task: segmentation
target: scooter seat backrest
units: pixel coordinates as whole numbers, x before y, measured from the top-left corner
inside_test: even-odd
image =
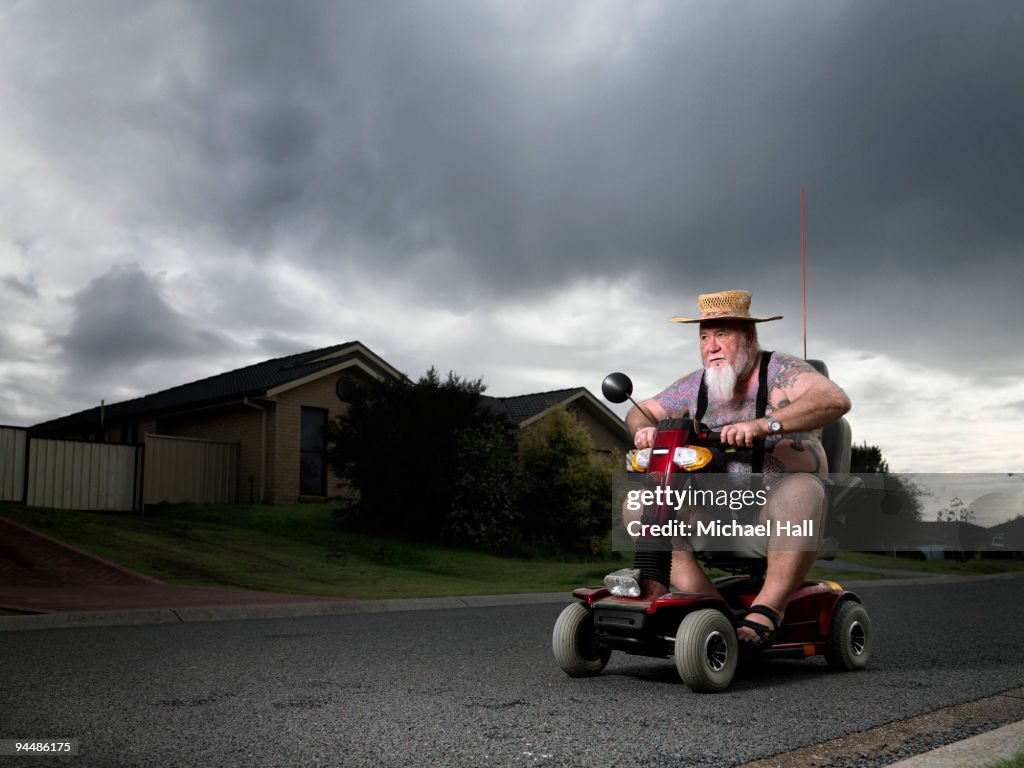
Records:
[[[816,370],[827,378],[830,378],[827,366],[822,360],[812,359],[807,359],[806,362],[810,365]]]
[[[829,471],[832,476],[848,474],[850,468],[852,447],[851,449],[852,432],[849,424],[844,417],[825,427],[822,434],[822,444],[828,461]]]
[[[849,424],[843,417],[827,426],[822,431],[822,445],[828,460],[829,472],[833,475],[843,475],[848,474],[850,465],[852,433]],[[829,377],[827,365],[822,360],[808,359],[807,363],[824,376]]]

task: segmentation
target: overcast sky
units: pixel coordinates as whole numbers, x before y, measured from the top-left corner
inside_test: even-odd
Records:
[[[356,339],[414,378],[431,366],[483,379],[494,396],[586,385],[595,395],[606,371],[626,370],[646,397],[698,365],[695,327],[668,324],[668,316],[696,312],[696,294],[743,287],[754,294],[754,312],[786,316],[760,328],[765,347],[801,354],[800,189],[806,187],[809,355],[824,358],[852,399],[854,439],[880,445],[892,468],[904,471],[1024,471],[1024,356],[1020,351],[1024,273],[1024,4],[1010,2],[728,2],[441,0],[428,1],[29,2],[5,1],[0,14],[0,424],[25,425],[151,392],[273,357]]]

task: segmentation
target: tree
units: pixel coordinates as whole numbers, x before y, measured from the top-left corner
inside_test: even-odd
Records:
[[[526,536],[543,548],[587,554],[596,554],[607,550],[611,526],[611,503],[613,468],[618,465],[613,459],[595,454],[591,436],[570,412],[560,409],[549,414],[522,434],[519,441],[520,481],[519,505]]]
[[[521,548],[525,540],[521,514],[518,508],[518,483],[519,471],[515,440],[506,424],[492,421],[464,430],[460,433],[457,443],[455,462],[460,471],[452,490],[452,506],[447,516],[444,530],[445,538],[455,543],[471,545],[494,551],[508,551]]]
[[[865,486],[852,500],[848,509],[834,522],[840,545],[854,550],[877,551],[911,548],[916,542],[917,523],[921,518],[923,491],[911,476],[892,472],[879,447],[865,443],[852,446],[850,472],[861,476]]]
[[[851,452],[850,472],[855,474],[880,473],[889,473],[888,463],[883,459],[881,451],[878,446],[869,445],[865,442],[859,445],[852,445]]]
[[[482,381],[463,379],[451,372],[443,381],[433,367],[415,384],[390,380],[363,385],[353,395],[350,411],[330,427],[329,458],[334,469],[358,491],[359,499],[352,508],[356,522],[366,529],[421,540],[475,546],[495,551],[606,553],[611,529],[612,459],[597,455],[588,431],[566,410],[555,411],[525,430],[519,430],[504,418],[481,407]]]
[[[480,444],[497,450],[503,440],[509,442],[504,450],[511,454],[512,434],[504,419],[481,408],[480,397],[485,388],[481,380],[464,379],[451,371],[443,381],[433,366],[414,384],[389,379],[357,387],[348,413],[332,425],[329,436],[329,459],[336,472],[350,481],[360,496],[355,508],[358,518],[367,528],[428,541],[439,541],[467,530],[464,526],[449,527],[449,516],[459,491],[463,508],[468,502],[465,476],[474,472],[474,463],[467,454],[474,433],[484,441]],[[486,466],[491,459],[476,457]]]
[[[975,514],[959,496],[953,496],[948,505],[936,513],[936,519],[940,522],[955,522],[970,523],[974,521]]]

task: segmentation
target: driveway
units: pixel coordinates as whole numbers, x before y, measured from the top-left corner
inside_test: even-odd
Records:
[[[87,612],[167,608],[328,603],[350,603],[354,601],[335,598],[223,589],[172,586],[0,517],[0,609],[30,613]]]

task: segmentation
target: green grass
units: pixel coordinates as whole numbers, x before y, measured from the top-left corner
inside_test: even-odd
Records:
[[[130,568],[172,584],[347,597],[364,599],[560,591],[583,585],[598,585],[605,574],[631,562],[629,554],[609,552],[607,557],[591,562],[571,559],[501,557],[476,551],[368,536],[347,531],[332,518],[333,505],[264,506],[260,505],[178,505],[163,507],[144,515],[35,509],[14,505],[0,505],[1,515]],[[843,552],[838,559],[889,569],[946,573],[987,573],[1024,569],[1024,561],[927,561]],[[838,581],[891,578],[887,575],[815,568],[811,576]]]
[[[0,504],[0,515],[167,583],[188,586],[205,586],[370,599],[557,591],[600,582],[603,575],[626,564],[626,558],[613,553],[600,561],[508,558],[475,551],[361,535],[345,531],[331,518],[332,505],[263,506],[259,505],[201,506],[167,506],[145,516],[26,508]],[[331,557],[343,551],[346,557]]]
[[[988,765],[987,768],[1024,768],[1024,752],[1018,754],[1013,758],[999,760]]]

